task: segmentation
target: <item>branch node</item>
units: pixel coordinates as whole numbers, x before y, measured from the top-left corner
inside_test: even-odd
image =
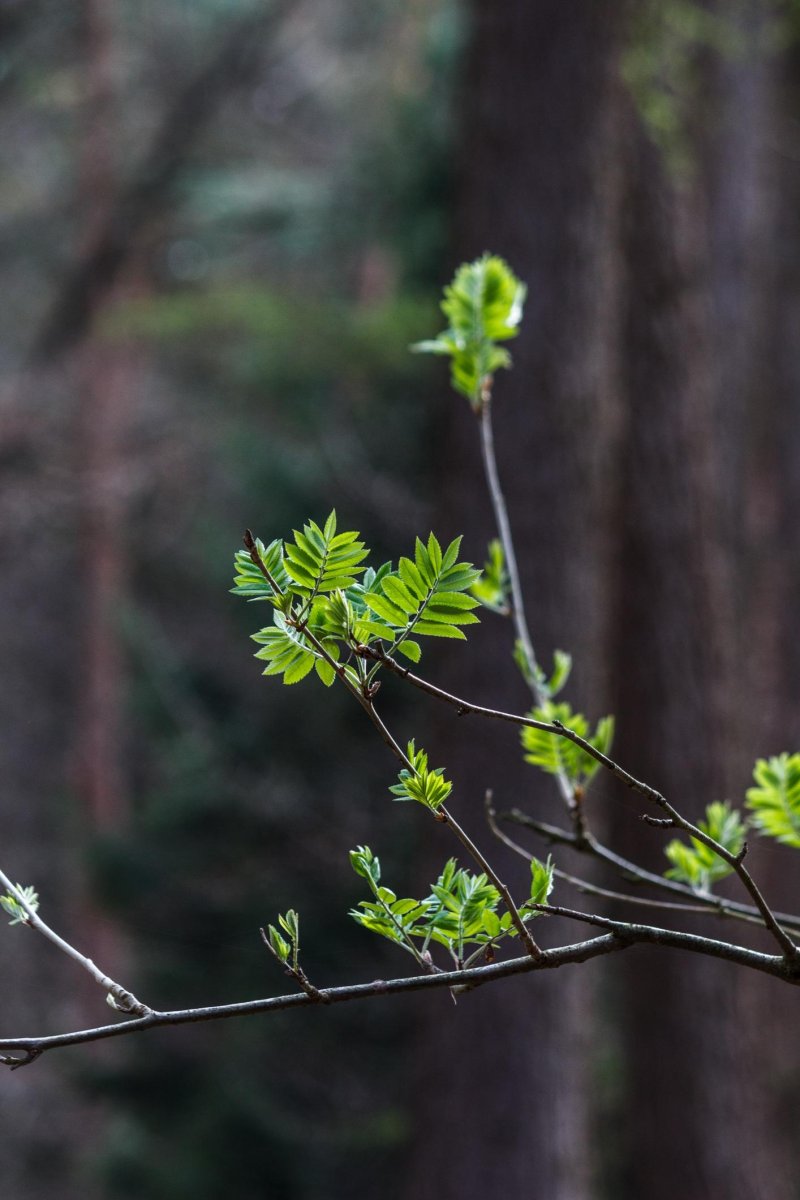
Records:
[[[25,1052],[25,1056],[20,1058],[10,1055],[0,1055],[0,1063],[7,1066],[12,1070],[16,1070],[32,1063],[41,1055],[43,1051],[39,1049],[30,1049]]]
[[[640,820],[654,827],[669,828],[676,828],[676,823],[672,817],[664,818],[657,818],[647,814],[641,814]]]
[[[330,1004],[331,999],[328,993],[317,988],[310,982],[302,969],[298,967],[296,971],[290,969],[289,973],[294,977],[301,988],[310,999],[316,1003],[323,1004]]]
[[[115,984],[109,988],[106,999],[110,1007],[119,1012],[138,1017],[145,1017],[151,1015],[153,1010],[141,1002],[130,992],[119,985]]]

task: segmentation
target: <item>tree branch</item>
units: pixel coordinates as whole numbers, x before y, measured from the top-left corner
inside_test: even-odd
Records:
[[[713,909],[718,915],[764,926],[763,918],[758,909],[735,900],[721,897],[713,893],[694,889],[683,883],[660,876],[619,855],[598,841],[590,833],[580,839],[570,832],[537,820],[517,809],[497,814],[497,820],[513,822],[533,830],[551,842],[566,845],[580,853],[590,855],[615,867],[622,875],[630,878],[634,882],[648,885],[667,892],[691,898],[708,909]],[[800,937],[800,916],[776,911],[775,917],[796,935]]]
[[[643,796],[667,814],[671,823],[710,848],[731,867],[753,899],[765,926],[777,941],[784,955],[793,959],[800,956],[800,952],[769,906],[743,862],[741,856],[734,855],[681,815],[660,792],[638,779],[608,756],[558,720],[548,723],[471,703],[431,684],[399,664],[380,648],[360,646],[355,649],[360,656],[376,659],[413,685],[455,707],[462,715],[472,713],[518,725],[541,729],[572,741],[628,787]],[[584,829],[579,839],[586,840],[589,836]]]
[[[507,508],[499,477],[494,446],[491,412],[491,378],[484,381],[479,414],[479,421],[484,469],[494,514],[503,550],[512,598],[510,614],[517,638],[522,648],[528,670],[528,682],[538,705],[543,705],[549,698],[547,691],[542,687],[540,681],[542,674],[535,652],[528,626],[516,556]]]
[[[617,901],[632,903],[636,905],[686,913],[708,913],[707,907],[702,904],[687,904],[683,902],[660,901],[610,890],[570,874],[554,866],[553,873],[555,877],[575,887],[581,892]],[[535,856],[507,835],[497,823],[497,813],[492,802],[492,793],[488,791],[485,804],[488,825],[494,836],[516,854],[529,862],[533,861]],[[755,915],[750,920],[760,926],[763,922]]]
[[[800,952],[792,939],[777,919],[745,865],[743,853],[734,854],[699,828],[683,817],[663,796],[656,794],[655,802],[668,814],[672,824],[709,848],[731,867],[737,875],[745,889],[749,893],[762,917],[765,925],[781,948],[784,955],[790,960],[800,960]]]
[[[118,1011],[144,1017],[152,1011],[148,1006],[142,1003],[129,991],[117,983],[98,968],[92,960],[85,956],[48,926],[28,902],[20,889],[0,870],[0,884],[13,898],[26,915],[23,923],[35,929],[81,966],[107,993]]]
[[[507,887],[501,880],[485,857],[451,813],[442,805],[434,814],[436,818],[448,824],[476,862],[489,878],[500,893],[522,940],[532,958],[539,958],[541,951],[522,918]],[[371,700],[365,707],[368,714],[388,746],[405,767],[413,772],[413,765],[406,756],[381,719]]]
[[[639,944],[649,944],[697,953],[731,962],[795,985],[800,981],[800,972],[782,956],[772,956],[746,948],[696,935],[640,925],[617,924],[601,936],[581,942],[546,950],[535,960],[528,955],[502,962],[467,969],[324,989],[320,992],[327,1004],[344,1003],[403,993],[456,987],[466,990],[512,976],[583,962]],[[201,1023],[317,1005],[320,1000],[304,992],[220,1006],[167,1011],[152,1010],[143,1017],[111,1025],[49,1036],[0,1039],[1,1060],[11,1067],[26,1065],[51,1049],[105,1040],[167,1026]],[[607,920],[567,910],[551,910],[551,915],[598,924]],[[14,1058],[15,1051],[23,1057]]]

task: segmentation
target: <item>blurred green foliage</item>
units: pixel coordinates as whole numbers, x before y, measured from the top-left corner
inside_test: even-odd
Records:
[[[152,235],[143,259],[143,285],[116,296],[97,330],[108,346],[133,347],[145,369],[136,451],[159,475],[137,500],[129,539],[131,589],[119,621],[128,665],[133,812],[129,828],[94,839],[88,855],[97,903],[119,921],[135,951],[137,984],[161,1006],[224,1002],[289,988],[259,939],[258,928],[290,900],[303,914],[303,963],[312,978],[331,984],[382,968],[382,953],[342,917],[356,900],[346,852],[358,836],[379,836],[389,816],[384,755],[338,689],[289,689],[276,700],[251,661],[247,640],[254,612],[227,600],[229,551],[245,527],[286,530],[335,501],[344,522],[360,517],[379,556],[428,517],[426,502],[434,420],[425,365],[406,351],[434,320],[433,287],[446,249],[452,86],[463,31],[457,3],[441,0],[419,13],[384,1],[330,6],[315,28],[300,22],[266,53],[263,80],[226,102],[185,163],[167,221]],[[91,1167],[108,1196],[211,1200],[221,1194],[315,1200],[369,1194],[377,1170],[389,1197],[408,1128],[402,1080],[386,1089],[406,1024],[402,1005],[368,1014],[335,1013],[330,1023],[309,1022],[290,1050],[284,1019],[235,1025],[121,1051],[114,1067],[82,1066],[88,1091],[114,1100],[109,1135]],[[133,5],[119,35],[131,65],[124,122],[132,144],[140,121],[156,122],[170,94],[169,57],[185,72],[184,54],[202,57],[240,11],[208,0],[199,6],[174,2],[136,22]],[[408,863],[416,834],[412,820],[391,834],[396,864]],[[352,808],[356,788],[363,823],[356,833]]]

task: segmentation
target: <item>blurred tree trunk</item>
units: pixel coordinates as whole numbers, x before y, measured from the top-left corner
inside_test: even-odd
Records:
[[[519,549],[534,643],[546,667],[556,645],[572,650],[577,662],[572,696],[596,709],[610,689],[602,650],[608,640],[611,519],[619,416],[615,387],[618,187],[615,109],[619,98],[612,76],[619,19],[616,0],[566,5],[559,0],[476,5],[471,64],[464,85],[464,145],[456,243],[459,258],[473,257],[488,248],[505,256],[530,287],[523,333],[513,345],[514,370],[496,381],[495,417],[498,457]],[[455,1012],[437,1012],[426,1039],[425,1067],[417,1087],[421,1145],[409,1195],[420,1197],[548,1196],[549,1200],[579,1200],[592,1194],[591,1112],[594,1083],[598,973],[580,970],[463,998]],[[521,860],[509,862],[481,825],[483,789],[492,786],[499,810],[534,799],[537,811],[557,820],[562,815],[551,782],[521,763],[517,737],[509,732],[468,726],[459,722],[447,760],[458,767],[460,811],[470,805],[470,825],[521,891],[528,873]],[[477,445],[478,430],[465,403],[456,409],[447,419],[444,507],[454,531],[468,530],[469,557],[481,555],[493,531]],[[520,711],[532,702],[511,660],[513,634],[508,623],[487,615],[467,654],[451,653],[441,677],[463,694]],[[537,926],[536,937],[547,941],[557,930]]]
[[[118,825],[126,810],[120,745],[122,668],[117,626],[125,570],[123,556],[125,485],[123,456],[126,408],[132,382],[130,355],[114,343],[105,343],[95,330],[80,348],[78,382],[80,392],[78,443],[84,573],[84,658],[78,738],[78,782],[92,828],[101,829]],[[112,34],[106,0],[84,0],[87,94],[79,186],[86,218],[84,237],[89,250],[103,228],[117,193],[114,147]]]
[[[75,783],[85,838],[79,857],[81,874],[85,875],[86,851],[93,838],[119,831],[128,815],[123,747],[124,666],[118,629],[126,576],[125,541],[128,480],[125,461],[126,429],[136,367],[130,347],[104,340],[102,332],[90,325],[87,337],[77,348],[74,367],[78,398],[75,436],[80,566],[81,668],[77,683],[75,741]],[[86,256],[102,233],[117,196],[113,19],[107,0],[84,0],[83,9],[86,90],[78,183],[85,219],[83,238]],[[116,927],[95,904],[83,879],[77,888],[82,897],[81,936],[105,971],[116,979],[126,973],[125,957]],[[87,979],[84,983],[88,1019],[97,1005],[96,986]],[[101,299],[108,300],[101,280],[90,304],[96,319]]]
[[[773,71],[770,116],[761,144],[768,190],[763,206],[761,316],[754,329],[759,353],[751,364],[748,379],[752,401],[748,434],[753,445],[744,526],[748,534],[743,591],[748,598],[748,643],[744,657],[749,677],[748,745],[755,743],[758,756],[797,751],[800,740],[800,646],[797,635],[797,614],[800,607],[800,364],[800,235],[797,228],[800,209],[800,151],[796,137],[800,114],[800,31],[796,20],[793,40]],[[789,1116],[800,1102],[800,1082],[795,1055],[786,1053],[797,1012],[791,995],[769,996],[769,1024],[762,1038],[769,1082],[761,1109],[795,1179],[797,1175],[796,1139]],[[769,871],[769,891],[775,905],[797,911],[798,891],[790,851],[764,842],[759,847],[759,867]],[[764,993],[750,980],[751,1026],[763,1030]]]
[[[459,258],[491,249],[505,255],[530,288],[524,332],[513,346],[514,373],[496,382],[499,454],[526,579],[534,641],[544,662],[557,644],[574,652],[577,665],[569,696],[596,716],[617,711],[619,758],[698,817],[712,799],[741,799],[754,757],[765,750],[750,719],[755,685],[749,654],[772,662],[780,696],[795,696],[796,684],[781,683],[781,641],[789,625],[788,588],[773,565],[753,587],[753,555],[780,563],[798,471],[778,476],[769,465],[795,445],[794,435],[764,436],[763,379],[779,369],[783,430],[797,368],[796,338],[779,298],[770,317],[769,294],[779,267],[790,315],[796,313],[797,275],[775,240],[775,174],[765,169],[776,63],[758,40],[769,7],[753,2],[721,14],[742,24],[747,50],[730,59],[686,43],[703,103],[682,116],[693,169],[683,173],[653,144],[620,81],[620,57],[636,34],[637,6],[579,0],[572,4],[477,4],[463,110],[466,150],[460,189]],[[789,1200],[792,1152],[769,1088],[777,1033],[763,1013],[782,1011],[769,982],[740,977],[721,965],[636,951],[614,965],[608,984],[614,1022],[598,1024],[598,968],[489,996],[467,997],[454,1016],[438,1015],[417,1089],[421,1128],[436,1131],[419,1153],[414,1194],[583,1197],[602,1186],[615,1196],[706,1200],[715,1195]],[[538,815],[549,817],[545,784],[515,772],[516,749],[485,732],[451,753],[472,788],[494,785],[500,809],[533,797]],[[483,626],[472,675],[454,654],[446,676],[456,689],[518,707],[525,702],[507,662],[502,629]],[[665,837],[640,825],[638,802],[603,783],[589,813],[598,833],[608,819],[616,847],[661,871]],[[468,528],[484,499],[472,428],[464,411],[448,427],[447,512]],[[780,525],[760,556],[748,539],[746,519],[765,517]],[[593,1095],[593,1065],[611,1078],[612,1103]],[[783,209],[783,237],[798,245],[791,204]],[[760,459],[752,472],[750,437],[760,429]],[[743,483],[760,479],[760,498],[749,504]],[[753,604],[772,606],[756,628]]]
[[[765,662],[764,608],[779,553],[756,574],[743,516],[750,506],[744,484],[758,482],[750,468],[764,414],[765,317],[775,181],[767,169],[775,63],[756,47],[767,6],[749,3],[733,14],[753,39],[736,59],[708,58],[702,62],[702,87],[707,99],[705,128],[692,128],[694,159],[692,176],[676,181],[639,135],[633,139],[626,196],[627,315],[622,355],[628,422],[621,471],[624,489],[616,652],[620,758],[667,794],[679,798],[698,816],[714,798],[741,802],[755,757],[766,749],[752,718],[759,659]],[[618,1127],[624,1131],[625,1195],[695,1199],[728,1194],[752,1200],[792,1195],[791,1147],[776,1118],[770,1047],[780,1040],[780,1001],[770,986],[698,960],[676,965],[649,954],[621,964],[627,1091]],[[646,837],[618,807],[614,833],[624,852],[663,870],[663,838]],[[753,847],[749,861],[769,888],[770,858]],[[778,603],[771,608],[774,624],[785,627],[789,612]],[[789,483],[785,474],[771,478],[780,491]],[[680,1153],[664,1155],[664,1144],[680,1147]]]
[[[741,449],[746,427],[742,408],[714,409],[721,372],[716,371],[710,292],[712,273],[702,241],[696,194],[674,192],[651,153],[640,144],[632,164],[626,254],[630,267],[625,359],[629,420],[623,463],[624,494],[617,636],[619,756],[632,770],[700,815],[710,800],[743,795],[748,746],[740,737],[749,702],[741,656],[741,625],[735,601],[740,577],[729,502],[736,491],[726,470],[726,449]],[[753,1106],[753,1096],[768,1088],[763,1054],[768,1039],[758,1034],[757,1014],[746,1001],[754,985],[711,962],[687,961],[678,969],[665,957],[643,954],[621,964],[623,1033],[627,1070],[626,1100],[619,1124],[625,1143],[626,1195],[699,1199],[718,1194],[788,1196],[788,1183],[763,1104]],[[640,806],[628,803],[627,811],[615,809],[614,836],[623,853],[662,871],[664,837],[647,837],[632,819]],[[652,1171],[666,1140],[682,1152],[663,1157],[657,1172]],[[760,1008],[770,1005],[770,988],[759,986]]]

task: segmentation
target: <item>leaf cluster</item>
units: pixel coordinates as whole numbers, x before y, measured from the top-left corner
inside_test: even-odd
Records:
[[[407,640],[410,633],[464,640],[465,636],[459,626],[477,623],[478,619],[472,611],[479,601],[467,593],[480,576],[471,563],[457,562],[462,538],[457,536],[444,551],[432,533],[425,544],[417,537],[413,561],[407,557],[401,557],[396,571],[389,570],[373,583],[372,590],[364,591],[363,598],[372,615],[367,628],[369,633],[388,642],[414,661],[419,661],[420,653]]]
[[[398,783],[389,789],[395,800],[402,801],[414,800],[422,804],[433,812],[437,811],[452,792],[452,783],[444,778],[444,768],[428,769],[428,756],[422,749],[416,750],[414,740],[410,740],[407,747],[407,755],[412,769],[402,768],[398,776]]]
[[[428,896],[422,899],[398,898],[393,890],[381,885],[380,862],[368,847],[359,847],[350,854],[352,868],[369,883],[374,899],[361,901],[350,915],[363,927],[386,938],[413,955],[419,961],[429,965],[431,943],[444,946],[457,966],[466,966],[482,953],[490,954],[503,938],[519,936],[508,911],[499,915],[500,894],[484,873],[474,874],[458,866],[455,859],[449,859]],[[553,885],[553,865],[549,859],[545,864],[533,859],[531,866],[530,898],[518,909],[525,922],[539,915],[539,905],[546,905]],[[465,951],[467,946],[477,946],[478,950],[465,960]]]
[[[485,254],[473,262],[460,266],[451,284],[446,287],[441,307],[449,323],[448,328],[433,339],[420,342],[411,348],[417,351],[449,357],[451,364],[451,382],[454,390],[467,397],[474,408],[479,410],[486,381],[499,369],[511,367],[511,357],[507,350],[498,344],[517,336],[527,289],[500,257]]]
[[[493,539],[488,546],[488,556],[479,578],[470,588],[471,593],[481,604],[500,615],[507,616],[509,612],[509,580],[502,543],[499,539]]]
[[[0,907],[11,916],[10,925],[29,924],[29,917],[26,910],[13,895],[7,893],[0,897]],[[16,889],[26,902],[30,909],[35,912],[39,910],[39,896],[33,887],[17,884]]]
[[[553,775],[564,774],[573,789],[586,787],[599,769],[599,762],[573,742],[539,729],[524,727],[520,734],[526,761]],[[586,740],[601,753],[607,754],[611,747],[614,731],[614,718],[610,716],[601,717],[593,733],[586,717],[579,713],[574,713],[568,703],[548,700],[545,704],[533,709],[529,715],[536,720],[549,723],[557,721]],[[550,687],[563,686],[562,679],[569,669],[569,656],[563,655],[557,661]]]
[[[689,845],[677,839],[670,842],[665,849],[665,854],[673,865],[666,873],[666,877],[682,882],[699,891],[709,891],[714,883],[730,875],[733,869],[729,864],[704,843],[691,836]],[[705,820],[697,821],[697,827],[734,856],[739,854],[744,843],[746,828],[738,813],[726,802],[713,802],[707,806]]]
[[[714,802],[707,807],[705,821],[698,821],[698,827],[733,855],[740,854],[749,825],[763,835],[794,848],[800,848],[800,754],[784,753],[769,759],[757,760],[754,770],[755,785],[746,792],[746,807],[750,810],[747,821],[727,802]],[[733,872],[731,866],[701,842],[691,837],[689,845],[674,839],[664,850],[672,865],[666,876],[683,882],[697,890],[709,891],[713,884]]]
[[[755,786],[746,792],[746,804],[751,813],[750,822],[761,833],[789,846],[800,848],[800,754],[783,753],[768,760],[758,760],[754,769]]]
[[[298,968],[299,950],[299,916],[295,910],[290,909],[285,914],[278,914],[278,923],[283,934],[273,925],[268,925],[267,932],[269,945],[276,958],[296,972]]]
[[[273,607],[273,622],[252,636],[261,647],[255,655],[266,662],[264,674],[281,676],[285,684],[297,683],[313,670],[328,687],[339,674],[361,689],[381,666],[377,660],[368,671],[358,652],[376,642],[418,663],[423,652],[416,636],[465,639],[461,627],[478,621],[472,610],[480,603],[470,592],[480,575],[470,563],[457,561],[462,538],[455,538],[444,550],[432,532],[425,543],[417,538],[413,558],[402,556],[396,569],[388,562],[377,569],[364,565],[369,552],[355,531],[338,533],[335,510],[322,526],[310,520],[290,541],[252,542],[252,549],[236,553],[233,592],[249,601],[269,601]]]

